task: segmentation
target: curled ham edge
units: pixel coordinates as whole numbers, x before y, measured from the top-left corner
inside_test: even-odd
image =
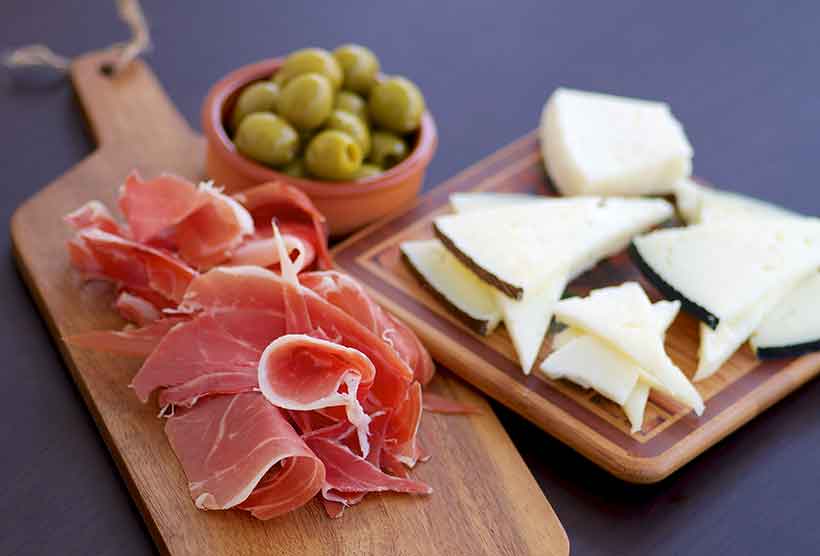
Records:
[[[364,411],[357,398],[359,387],[363,380],[367,383],[372,383],[376,373],[375,367],[368,357],[358,350],[304,334],[287,334],[272,341],[263,352],[258,367],[258,377],[260,391],[270,403],[278,407],[291,410],[313,410],[344,405],[349,422],[356,427],[359,442],[363,457],[367,457],[369,451],[368,428],[371,419]],[[281,392],[272,378],[277,373],[277,358],[299,347],[314,347],[318,352],[322,352],[347,365],[339,374],[334,386],[321,392],[321,398],[306,401],[300,401]],[[298,264],[291,261],[284,240],[274,219],[272,226],[283,279],[299,288],[297,272]],[[347,392],[339,392],[344,383]]]

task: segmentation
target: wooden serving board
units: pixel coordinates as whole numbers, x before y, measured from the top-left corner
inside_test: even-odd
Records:
[[[633,435],[621,407],[590,390],[584,390],[568,382],[550,380],[536,370],[529,376],[523,375],[506,331],[501,327],[488,337],[477,335],[420,285],[401,256],[398,246],[405,240],[433,238],[432,221],[436,216],[449,212],[448,199],[453,192],[476,191],[515,192],[555,195],[544,172],[535,131],[486,158],[430,192],[411,207],[359,233],[337,248],[335,258],[338,265],[364,283],[381,302],[400,316],[414,328],[439,362],[616,476],[633,483],[652,483],[664,478],[820,372],[820,354],[759,363],[748,347],[744,347],[713,377],[695,385],[706,401],[706,412],[699,418],[676,402],[653,391],[646,412],[643,431]],[[642,277],[625,252],[602,262],[569,285],[568,295],[585,295],[590,289],[635,280],[640,281],[655,301],[662,296]],[[690,378],[696,367],[699,338],[696,320],[682,311],[667,335],[666,348],[673,359]],[[542,347],[541,358],[549,351],[549,336]]]
[[[108,55],[98,52],[77,60],[71,69],[74,84],[100,146],[98,150],[17,209],[11,224],[13,245],[23,274],[75,380],[161,552],[171,554],[247,555],[272,554],[454,554],[569,554],[568,539],[555,514],[489,406],[480,396],[444,371],[431,386],[434,390],[479,407],[481,415],[465,417],[424,416],[421,440],[434,456],[412,474],[433,486],[435,493],[428,497],[371,495],[336,521],[326,517],[318,502],[269,522],[259,522],[243,511],[203,512],[194,508],[182,470],[169,446],[154,404],[141,405],[127,386],[140,361],[67,347],[61,337],[90,329],[121,327],[123,323],[111,309],[112,291],[100,283],[82,284],[69,265],[64,243],[71,233],[60,221],[63,214],[94,198],[113,206],[117,186],[134,167],[147,177],[167,170],[194,179],[202,178],[204,149],[201,137],[192,131],[170,102],[148,67],[138,60],[114,79],[99,72]]]

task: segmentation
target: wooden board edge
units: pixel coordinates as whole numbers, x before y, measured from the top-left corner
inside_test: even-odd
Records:
[[[144,502],[132,476],[116,449],[116,444],[105,422],[97,409],[92,397],[69,353],[68,348],[54,322],[49,315],[44,299],[29,272],[22,253],[18,247],[16,227],[15,223],[24,212],[26,204],[35,197],[31,197],[16,209],[11,221],[11,246],[12,254],[19,272],[36,305],[39,314],[46,325],[52,343],[56,345],[63,362],[68,369],[73,382],[79,391],[86,407],[91,415],[120,476],[124,480],[130,498],[135,504],[156,546],[162,554],[171,554],[168,546],[158,526]]]

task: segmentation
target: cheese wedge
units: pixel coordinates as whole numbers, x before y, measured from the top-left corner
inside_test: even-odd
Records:
[[[659,230],[637,238],[633,242],[638,264],[650,280],[668,297],[681,300],[684,308],[714,329],[721,320],[732,321],[772,290],[806,276],[820,265],[820,225],[810,221],[772,220],[749,222],[732,220],[718,223],[705,223],[689,227]]]
[[[639,376],[638,367],[635,362],[593,336],[583,335],[571,340],[560,349],[550,354],[544,361],[540,367],[548,377],[554,379],[565,378],[585,388],[592,388],[619,405],[624,405],[637,384]]]
[[[673,116],[668,105],[663,103],[569,89],[559,88],[549,98],[542,112],[539,132],[542,154],[546,169],[556,188],[565,195],[638,195],[671,193],[676,182],[691,174],[692,148],[679,121]]]
[[[639,380],[629,397],[623,405],[623,408],[631,425],[631,432],[635,433],[641,430],[644,419],[645,409],[649,396],[650,386]]]
[[[607,342],[615,349],[629,357],[640,367],[657,379],[668,393],[682,403],[693,409],[699,415],[703,412],[704,406],[701,396],[678,367],[674,364],[665,352],[662,331],[651,303],[642,288],[636,282],[629,282],[618,286],[595,290],[585,298],[571,298],[562,300],[555,305],[555,315],[558,320]]]
[[[497,326],[501,318],[501,313],[495,301],[495,295],[493,290],[453,256],[437,239],[431,240],[409,241],[401,244],[401,251],[422,282],[430,288],[444,304],[448,306],[480,334],[488,334]]]
[[[544,199],[524,204],[437,217],[433,225],[444,245],[481,278],[511,298],[521,299],[526,289],[536,289],[559,272],[573,273],[579,264],[588,266],[607,254],[615,253],[634,235],[667,219],[672,213],[671,206],[661,199],[629,199],[586,197],[569,199]]]
[[[766,219],[803,218],[803,216],[773,204],[750,197],[732,192],[722,191],[703,186],[690,179],[683,179],[676,184],[675,191],[675,196],[678,213],[687,224],[695,224],[705,222],[719,222],[731,219],[759,220]]]
[[[820,350],[820,273],[814,273],[804,280],[784,297],[774,310],[770,311],[752,336],[751,343],[759,357],[780,357],[797,356],[810,352]]]

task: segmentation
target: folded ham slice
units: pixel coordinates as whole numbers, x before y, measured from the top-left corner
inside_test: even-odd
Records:
[[[167,252],[94,228],[88,228],[79,231],[69,243],[69,252],[73,265],[85,274],[87,278],[106,279],[129,287],[150,289],[173,301],[180,302],[191,280],[198,274],[180,260]]]
[[[68,336],[64,339],[70,345],[128,356],[139,357],[148,357],[156,348],[169,331],[188,319],[186,317],[174,316],[159,320],[140,328],[128,328],[121,330],[96,330]]]
[[[257,230],[270,230],[271,220],[276,220],[282,234],[286,236],[293,233],[312,244],[317,255],[317,262],[320,269],[327,269],[333,267],[327,246],[327,224],[325,218],[316,208],[307,196],[300,190],[281,182],[270,182],[236,193],[233,197],[246,208],[252,216]],[[298,233],[289,226],[303,224],[313,232],[305,233],[305,227]]]
[[[159,309],[145,299],[126,291],[121,291],[117,297],[115,303],[115,307],[119,313],[126,321],[131,322],[139,326],[143,326],[149,323],[160,319],[162,315]]]
[[[91,228],[96,228],[109,233],[121,236],[125,234],[110,212],[100,201],[92,200],[65,216],[64,220],[68,223],[76,230]]]
[[[371,361],[358,350],[303,334],[290,334],[279,337],[269,344],[260,358],[258,368],[259,388],[267,400],[277,407],[293,410],[313,410],[344,405],[348,422],[357,428],[359,444],[364,457],[369,453],[368,428],[371,419],[363,410],[358,398],[359,391],[366,392],[375,378],[376,370]]]
[[[347,275],[334,270],[306,272],[299,275],[300,283],[349,314],[394,349],[400,358],[413,370],[415,379],[423,384],[427,384],[432,378],[435,372],[435,367],[431,357],[416,335],[405,325],[391,314],[383,310],[367,293],[358,281]]]
[[[259,393],[243,393],[230,396],[213,396],[201,401],[191,408],[181,410],[168,419],[165,429],[172,447],[182,465],[189,482],[191,495],[198,509],[219,510],[238,506],[249,511],[258,519],[268,519],[288,512],[305,504],[319,492],[325,483],[325,466],[299,437],[278,409],[270,404]]]

